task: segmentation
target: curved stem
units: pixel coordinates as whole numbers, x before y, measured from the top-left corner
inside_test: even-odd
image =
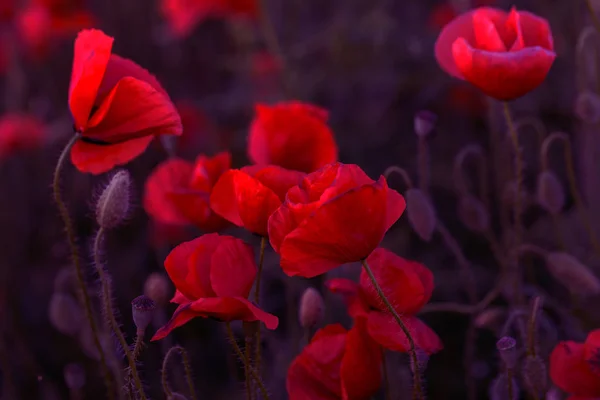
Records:
[[[234,333],[229,322],[226,322],[226,329],[229,340],[235,352],[244,365],[246,370],[250,373],[251,376],[255,381],[258,386],[262,396],[264,400],[269,400],[269,396],[267,391],[259,375],[253,367],[249,363],[244,354],[237,343]],[[247,380],[249,377],[246,377]]]
[[[389,181],[389,177],[392,173],[396,173],[400,175],[408,189],[412,188],[413,184],[412,180],[410,176],[405,169],[402,168],[397,166],[390,166],[385,170],[383,174],[387,181],[388,179]]]
[[[145,331],[143,330],[138,330],[136,333],[136,338],[132,355],[135,362],[138,358],[141,353],[142,350],[144,345],[144,337]]]
[[[537,316],[541,306],[541,297],[537,296],[534,300],[529,321],[527,334],[528,340],[528,347],[527,351],[528,355],[535,357],[536,355],[536,349],[535,342],[536,338],[537,322]]]
[[[168,351],[163,359],[161,379],[163,390],[169,399],[172,394],[172,390],[169,384],[167,374],[170,358],[176,353],[180,353],[185,372],[185,376],[188,387],[188,390],[192,399],[192,400],[196,400],[196,393],[195,388],[193,383],[191,366],[187,352],[183,347],[179,346],[172,346]]]
[[[265,252],[267,241],[267,237],[263,236],[260,243],[260,249],[258,266],[258,270],[256,278],[256,283],[255,287],[254,300],[257,306],[259,304],[260,296],[260,288]],[[256,328],[255,339],[255,354],[254,367],[260,374],[261,368],[261,325],[259,322]]]
[[[423,399],[423,390],[421,386],[421,373],[419,370],[418,358],[416,352],[416,346],[413,338],[409,330],[383,292],[366,260],[361,261],[363,267],[370,279],[379,296],[407,338],[410,348],[409,352],[414,368],[413,378],[414,386],[414,394],[417,399]]]
[[[62,170],[65,165],[72,147],[81,136],[77,134],[72,137],[63,150],[55,167],[53,178],[53,196],[64,225],[71,254],[72,262],[75,271],[81,302],[83,303],[85,314],[91,329],[94,344],[99,354],[100,362],[109,399],[114,399],[114,393],[113,382],[107,362],[105,353],[99,338],[99,329],[93,313],[91,298],[84,278],[82,262],[77,243],[76,235],[70,215],[67,207],[63,200],[60,185],[60,181]]]
[[[464,172],[464,168],[467,158],[470,156],[476,157],[478,161],[479,183],[479,195],[480,199],[488,209],[490,208],[488,192],[488,168],[486,155],[482,147],[477,144],[472,144],[464,147],[457,155],[454,159],[453,168],[453,179],[458,193],[463,195],[469,193],[469,191]]]
[[[93,248],[95,266],[102,286],[102,299],[104,307],[104,313],[113,332],[119,341],[122,348],[125,353],[134,382],[136,389],[141,400],[147,400],[137,368],[135,360],[127,342],[119,326],[115,316],[111,297],[112,293],[110,279],[105,271],[100,259],[100,249],[104,233],[104,229],[99,227],[94,243],[94,250]]]
[[[595,12],[593,5],[591,1],[592,0],[585,0],[586,6],[587,9],[589,13],[593,24],[596,30],[600,33],[600,20]]]

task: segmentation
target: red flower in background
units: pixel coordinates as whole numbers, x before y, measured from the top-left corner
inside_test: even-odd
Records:
[[[79,35],[75,43],[73,67],[69,92],[69,106],[74,119],[76,131],[83,137],[76,142],[71,151],[72,162],[81,171],[96,174],[105,172],[117,165],[125,164],[145,151],[155,135],[164,134],[180,135],[182,131],[180,118],[168,95],[154,76],[133,62],[111,53],[113,39],[98,30],[84,30]]]
[[[378,246],[387,231],[400,217],[406,206],[404,198],[397,192],[389,188],[383,175],[377,182],[367,176],[358,166],[339,163],[332,163],[305,177],[299,185],[291,188],[287,193],[286,200],[271,216],[268,223],[268,231],[271,245],[281,257],[281,266],[284,272],[291,276],[314,277],[345,263],[363,260]]]
[[[327,124],[328,112],[313,105],[297,102],[285,102],[271,106],[260,104],[256,106],[256,115],[251,125],[248,140],[248,151],[249,157],[253,163],[261,165],[273,164],[289,169],[310,173],[330,163],[337,161],[337,146],[332,132]]]
[[[209,202],[209,197],[214,185],[222,174],[231,167],[231,155],[226,151],[213,157],[199,156],[194,163],[178,158],[171,158],[158,165],[146,180],[143,204],[147,213],[159,222],[174,225],[183,225],[192,224],[207,232],[217,231],[227,226],[228,222],[212,211]]]
[[[0,159],[8,156],[17,151],[34,149],[40,146],[44,140],[44,126],[41,121],[30,115],[13,113],[3,115],[0,119]]]
[[[161,5],[161,11],[168,23],[174,35],[180,38],[187,36],[191,33],[196,26],[209,17],[216,17],[220,18],[233,17],[239,17],[256,18],[258,14],[258,5],[256,0],[162,0]]]
[[[3,0],[1,1],[0,2],[0,22],[8,21],[13,17],[15,9],[15,0]]]
[[[596,398],[600,397],[600,330],[595,330],[588,335],[584,343],[579,343],[571,341],[560,342],[554,349],[550,356],[550,376],[555,385],[564,391],[572,395],[570,399],[586,397],[592,398]]]
[[[405,259],[385,249],[378,248],[368,257],[367,261],[384,293],[411,333],[417,347],[430,354],[440,351],[444,346],[436,333],[423,322],[414,316],[429,300],[434,289],[433,275],[429,269],[422,264]],[[382,346],[393,351],[406,352],[410,350],[408,339],[381,300],[371,282],[366,272],[362,270],[359,284],[348,279],[340,278],[328,280],[326,284],[331,291],[343,295],[348,307],[349,314],[354,318],[366,316],[369,335]]]
[[[509,14],[496,8],[483,7],[473,10],[458,17],[444,27],[437,40],[435,47],[435,52],[438,63],[448,74],[471,83],[487,95],[496,99],[508,101],[522,96],[539,86],[545,79],[555,59],[552,34],[548,22],[544,19],[528,12],[517,12],[514,7]]]
[[[238,170],[230,170],[223,174],[213,189],[210,198],[211,207],[215,212],[236,225],[244,228],[253,233],[266,237],[268,232],[267,226],[269,217],[283,202],[289,188],[298,184],[306,174],[296,171],[292,171],[276,166],[248,166]]]
[[[348,331],[339,324],[329,325],[317,331],[311,341],[294,360],[288,370],[286,384],[289,400],[338,400],[342,399],[361,400],[366,400],[375,395],[381,385],[382,375],[382,360],[380,348],[369,336],[366,331],[366,321],[362,318],[358,318],[353,328]]]
[[[242,241],[233,237],[214,234],[204,235],[189,242],[185,242],[174,248],[165,261],[165,268],[176,289],[175,297],[170,301],[179,305],[170,321],[156,332],[152,340],[159,340],[167,336],[171,331],[196,317],[213,318],[227,322],[237,320],[250,322],[262,321],[268,329],[275,329],[279,323],[277,317],[263,311],[250,302],[247,298],[254,282],[257,271],[252,248]]]

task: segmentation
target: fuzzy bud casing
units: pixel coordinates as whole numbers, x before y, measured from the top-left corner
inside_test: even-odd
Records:
[[[566,197],[563,186],[555,174],[550,171],[543,171],[538,176],[536,188],[536,199],[538,204],[546,211],[551,214],[556,215],[560,213],[564,206]]]
[[[516,366],[518,359],[517,347],[517,343],[515,339],[508,336],[504,336],[497,341],[496,346],[500,356],[506,367],[512,369]]]
[[[137,329],[143,332],[152,321],[156,308],[156,304],[152,299],[145,295],[137,296],[131,303],[132,307],[132,313],[133,319]]]
[[[436,125],[438,119],[437,115],[432,112],[425,110],[423,110],[416,113],[414,117],[414,131],[418,137],[426,137],[432,132]]]
[[[571,255],[563,252],[551,252],[546,255],[546,265],[549,271],[555,279],[567,287],[572,293],[587,296],[594,295],[600,293],[600,281],[588,267]]]
[[[320,293],[315,288],[309,287],[304,292],[301,298],[299,308],[299,319],[300,323],[303,328],[312,328],[321,322],[324,316],[324,301]]]
[[[144,287],[144,294],[153,300],[159,307],[163,306],[168,302],[171,291],[170,285],[168,280],[162,273],[156,272],[149,275],[145,282]]]
[[[459,199],[457,212],[460,220],[470,231],[482,233],[490,229],[490,216],[484,204],[477,198],[471,195],[464,195]]]
[[[98,225],[104,229],[111,229],[116,227],[126,219],[130,208],[131,175],[125,170],[119,170],[112,178],[107,186],[101,194],[97,202],[96,209],[96,218]]]
[[[84,387],[86,380],[85,371],[82,365],[78,363],[71,363],[66,365],[63,371],[66,385],[70,390],[80,390]]]
[[[405,194],[406,204],[406,210],[409,222],[413,229],[421,239],[427,242],[431,240],[437,224],[437,218],[435,210],[429,199],[421,190],[413,188],[408,190]]]

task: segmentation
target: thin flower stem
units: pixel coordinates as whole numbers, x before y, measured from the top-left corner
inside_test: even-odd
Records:
[[[267,0],[259,0],[261,23],[261,29],[265,43],[269,51],[278,61],[281,67],[282,73],[282,79],[281,83],[285,94],[290,97],[291,93],[291,88],[286,78],[287,70],[287,63],[279,40],[274,26],[269,14]]]
[[[261,283],[265,252],[267,241],[268,240],[266,236],[262,236],[260,244],[260,249],[258,267],[254,296],[255,305],[259,305],[260,299],[260,287]],[[254,367],[259,374],[261,370],[261,325],[259,322],[256,328],[255,339],[255,348]],[[250,361],[249,357],[248,359],[249,363]]]
[[[182,363],[184,367],[186,381],[188,386],[188,390],[192,400],[196,400],[197,399],[192,377],[192,370],[187,351],[182,346],[173,346],[167,352],[163,360],[161,378],[162,385],[164,393],[165,393],[169,399],[173,392],[168,381],[168,368],[170,359],[175,353],[179,353],[182,359]]]
[[[600,20],[597,15],[595,11],[591,0],[585,0],[586,6],[587,9],[589,13],[593,24],[596,30],[600,33]]]
[[[514,399],[513,386],[513,372],[512,368],[507,368],[507,379],[508,399],[511,400],[516,400]]]
[[[364,258],[362,264],[380,298],[383,302],[407,338],[410,348],[409,352],[410,354],[411,360],[414,366],[414,371],[413,375],[414,389],[413,397],[417,399],[424,399],[423,390],[421,386],[421,373],[419,369],[419,365],[416,350],[416,346],[413,338],[409,330],[387,298],[377,281],[370,267]]]
[[[99,227],[94,243],[93,255],[95,267],[101,283],[102,289],[102,299],[104,306],[105,315],[113,332],[118,339],[128,361],[130,371],[134,381],[135,387],[141,400],[147,400],[147,399],[137,368],[135,360],[127,342],[121,330],[114,314],[111,293],[111,285],[110,280],[105,271],[100,259],[100,250],[104,234],[104,229]]]
[[[103,376],[109,399],[114,399],[114,391],[113,382],[104,351],[99,338],[99,329],[94,316],[91,299],[84,277],[81,256],[80,256],[76,238],[76,235],[68,209],[62,198],[60,181],[62,170],[66,164],[71,149],[81,135],[75,134],[70,140],[63,150],[55,167],[53,179],[53,196],[64,225],[71,254],[72,262],[75,271],[81,302],[83,303],[85,314],[91,329],[94,344],[99,354]]]
[[[251,356],[252,342],[251,337],[246,335],[245,340],[245,356],[251,366],[252,363]],[[247,400],[252,400],[253,396],[253,387],[251,379],[245,379],[245,383],[246,395]],[[249,376],[249,372],[247,369],[246,365],[244,365],[245,369],[245,376],[247,377]]]
[[[537,296],[534,300],[528,325],[527,339],[528,346],[527,351],[528,355],[535,357],[536,355],[536,346],[535,346],[537,326],[537,316],[541,307],[541,297]]]
[[[389,374],[387,364],[385,349],[381,346],[381,350],[383,369],[383,380],[385,396],[385,400],[392,400],[391,393]]]
[[[132,356],[133,356],[134,361],[137,361],[140,355],[144,345],[144,337],[145,331],[143,330],[138,330],[136,333],[136,338],[135,342]]]
[[[229,322],[226,322],[226,329],[229,340],[235,352],[244,365],[246,370],[247,370],[258,386],[262,396],[264,400],[269,400],[269,396],[267,390],[264,385],[259,375],[255,369],[250,365],[244,354],[237,343],[234,333]],[[249,379],[248,375],[245,379]]]

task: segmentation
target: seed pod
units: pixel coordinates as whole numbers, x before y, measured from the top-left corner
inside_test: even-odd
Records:
[[[504,373],[498,376],[491,384],[489,390],[489,398],[492,400],[499,400],[518,399],[520,390],[516,380],[512,377],[512,396],[509,395],[508,386],[508,376]]]
[[[600,120],[600,97],[596,94],[591,91],[584,91],[579,93],[576,99],[574,109],[575,109],[575,113],[579,119],[586,123],[591,124],[597,124]]]
[[[517,345],[516,341],[513,337],[505,336],[498,340],[496,346],[500,356],[507,368],[514,368],[516,365],[518,360]]]
[[[414,117],[414,131],[418,137],[426,137],[432,132],[435,127],[438,118],[436,114],[426,110],[423,110],[416,113]]]
[[[116,227],[126,219],[130,208],[130,198],[131,178],[129,173],[125,170],[119,170],[112,178],[108,185],[99,197],[96,207],[96,218],[98,225],[104,229],[111,229]]]
[[[457,212],[460,220],[470,231],[481,233],[489,230],[490,224],[490,216],[484,204],[477,198],[471,195],[466,195],[461,197],[458,203],[458,208]]]
[[[51,296],[48,312],[49,319],[53,326],[60,332],[67,335],[72,336],[76,335],[81,330],[84,319],[84,314],[82,309],[78,302],[71,295],[58,292],[56,292]]]
[[[525,389],[533,396],[538,398],[542,397],[547,390],[548,381],[546,365],[540,357],[534,356],[527,356],[522,367],[522,376]]]
[[[144,294],[154,301],[158,307],[164,306],[168,302],[171,291],[170,285],[167,278],[161,273],[156,272],[149,275],[145,282],[144,287]]]
[[[423,241],[430,241],[437,224],[437,219],[434,207],[433,206],[427,196],[420,189],[410,189],[405,193],[406,203],[406,208],[409,222],[414,230]]]
[[[71,390],[80,390],[84,387],[86,380],[85,371],[82,365],[78,363],[72,363],[67,365],[66,365],[63,372],[66,385]]]
[[[131,303],[132,307],[132,313],[133,319],[137,329],[140,331],[144,331],[151,322],[153,318],[156,305],[152,299],[145,295],[137,296]]]
[[[304,292],[301,298],[299,308],[299,315],[300,325],[304,328],[312,328],[321,322],[324,316],[324,301],[320,293],[314,287],[309,287]]]
[[[555,279],[567,287],[572,293],[584,296],[590,296],[600,293],[600,280],[592,273],[590,269],[570,254],[562,252],[551,252],[546,255],[546,265],[549,271]]]
[[[545,170],[538,175],[536,191],[536,199],[539,205],[550,214],[556,215],[561,212],[565,204],[565,192],[561,183],[555,174],[551,171]]]

